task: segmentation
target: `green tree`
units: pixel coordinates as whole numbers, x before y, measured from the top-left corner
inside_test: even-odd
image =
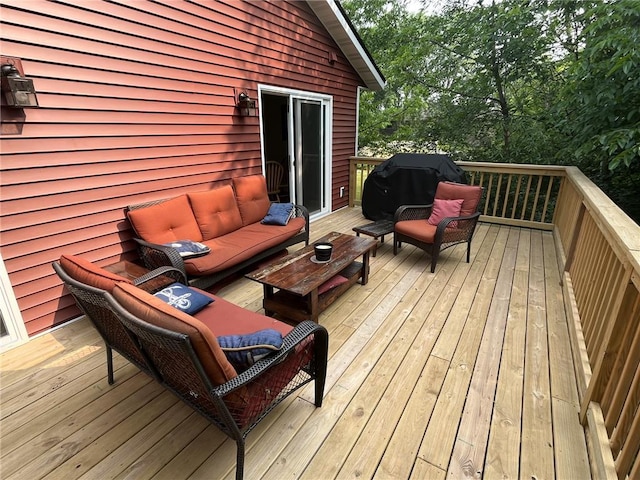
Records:
[[[457,158],[477,161],[576,164],[635,219],[640,221],[640,198],[637,194],[640,181],[640,7],[639,0],[447,0],[440,12],[408,12],[404,0],[345,0],[343,4],[388,81],[385,91],[363,94],[361,104],[360,146],[402,140],[434,145]],[[422,0],[426,7],[431,0]]]
[[[547,163],[551,152],[552,136],[545,127],[547,123],[547,107],[555,95],[553,62],[549,54],[554,38],[545,34],[549,29],[549,19],[544,13],[545,2],[523,2],[519,0],[504,0],[485,6],[477,3],[470,6],[463,2],[450,3],[442,13],[426,20],[422,57],[425,61],[420,73],[424,85],[431,91],[430,121],[426,127],[437,130],[440,143],[467,157],[489,161]]]
[[[640,3],[635,0],[618,0],[603,2],[593,2],[580,16],[585,27],[578,35],[579,42],[582,46],[568,64],[565,74],[565,87],[558,102],[556,131],[562,132],[565,139],[565,147],[560,151],[559,162],[576,164],[615,202],[633,218],[640,223],[640,135]]]
[[[556,38],[543,34],[550,30],[550,20],[543,14],[547,2],[541,1],[502,0],[486,6],[476,3],[469,5],[463,0],[449,2],[440,14],[408,13],[404,2],[389,0],[351,0],[343,4],[388,79],[388,87],[382,92],[364,94],[362,100],[361,145],[380,140],[411,140],[434,145],[462,157],[488,161],[549,162],[555,151],[552,145],[557,142],[553,131],[546,128],[550,120],[548,106],[555,101],[553,62],[549,53]]]
[[[420,26],[420,17],[409,13],[404,0],[352,0],[341,3],[387,79],[387,87],[381,92],[363,92],[361,98],[360,124],[359,128],[360,146],[373,144],[382,140],[405,139],[409,135],[415,141],[414,119],[426,109],[426,98],[415,92],[415,77],[412,72],[412,65],[418,53]]]
[[[581,34],[584,47],[568,70],[565,89],[560,106],[561,120],[558,125],[571,140],[565,151],[573,154],[581,164],[599,165],[602,173],[606,174],[607,169],[614,170],[623,165],[629,167],[640,160],[640,3],[636,0],[619,0],[611,2],[599,2],[583,15],[588,24]]]

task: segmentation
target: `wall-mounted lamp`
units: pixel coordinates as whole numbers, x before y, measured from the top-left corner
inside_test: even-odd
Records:
[[[19,71],[14,64],[7,63],[1,65],[0,69],[1,77],[0,86],[6,102],[6,106],[15,108],[38,107],[38,102],[34,86],[32,80],[21,76]]]
[[[236,108],[238,108],[240,115],[245,116],[254,116],[256,108],[256,101],[250,98],[246,91],[242,91],[237,95],[236,104]]]

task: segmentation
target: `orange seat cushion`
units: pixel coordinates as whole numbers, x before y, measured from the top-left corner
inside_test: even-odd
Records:
[[[472,215],[477,212],[479,203],[482,195],[482,187],[450,182],[440,182],[437,187],[435,197],[436,198],[448,200],[463,199],[462,205],[460,209],[460,216],[466,217]]]
[[[437,226],[429,224],[423,218],[418,220],[408,220],[395,223],[394,229],[397,232],[426,243],[433,243],[435,239],[435,235],[437,230]]]
[[[214,298],[215,302],[193,315],[209,328],[216,337],[231,335],[243,335],[266,329],[274,329],[281,333],[283,337],[290,333],[293,327],[283,322],[267,316],[240,307],[222,298],[208,293],[193,287],[189,287],[195,290]]]
[[[118,282],[122,282],[131,284],[131,281],[121,276],[110,272],[102,268],[83,258],[72,255],[63,255],[60,258],[60,264],[67,274],[75,280],[81,283],[97,288],[111,292]]]
[[[244,226],[259,222],[264,218],[268,211],[271,203],[268,196],[266,182],[265,178],[261,175],[255,175],[251,176],[239,177],[233,179],[233,185],[235,192],[238,206]]]
[[[190,204],[187,195],[181,195],[172,199],[147,207],[128,211],[128,217],[136,233],[144,240],[152,243],[163,244],[180,240],[189,240],[197,242],[201,242],[203,238]]]
[[[236,372],[221,349],[215,336],[205,324],[196,318],[180,311],[154,296],[130,284],[120,283],[113,288],[113,296],[125,309],[135,316],[151,324],[176,332],[188,335],[195,351],[199,358],[208,377],[214,384],[219,385],[223,384],[237,376]]]
[[[283,242],[297,234],[305,225],[305,218],[297,217],[292,219],[284,226],[266,225],[255,223],[220,237],[203,242],[212,250],[209,254],[204,256],[185,259],[185,267],[188,274],[198,276],[214,273],[231,267]]]
[[[196,220],[204,240],[209,240],[223,235],[238,229],[242,227],[242,219],[236,201],[235,195],[231,185],[227,185],[209,191],[189,193],[188,196]]]

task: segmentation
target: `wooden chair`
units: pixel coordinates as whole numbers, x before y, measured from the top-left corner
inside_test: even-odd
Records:
[[[435,270],[440,251],[460,243],[467,243],[467,264],[470,260],[471,242],[479,216],[478,208],[483,192],[483,188],[479,186],[472,186],[448,182],[440,182],[437,187],[434,202],[430,205],[405,205],[398,208],[394,216],[394,255],[396,255],[403,242],[417,246],[431,255],[431,273]],[[437,200],[462,200],[459,216],[444,217],[434,226],[427,221],[431,215]]]
[[[269,197],[275,196],[277,202],[280,202],[280,188],[284,175],[284,170],[283,165],[279,163],[274,161],[267,161],[265,165],[265,175],[267,186],[268,193]]]

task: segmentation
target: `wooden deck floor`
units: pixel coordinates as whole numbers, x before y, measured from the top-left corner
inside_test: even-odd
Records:
[[[324,406],[316,410],[312,404],[312,386],[282,404],[248,436],[245,479],[330,479],[334,478],[427,479],[456,478],[588,479],[589,472],[584,435],[578,421],[577,394],[553,240],[551,233],[479,224],[469,265],[464,262],[464,248],[451,248],[442,255],[434,275],[429,272],[428,256],[408,244],[394,258],[389,237],[372,260],[369,284],[354,286],[319,318],[330,333],[330,356]],[[116,354],[116,384],[107,384],[104,348],[88,321],[80,320],[1,355],[0,477],[4,479],[64,479],[83,478],[232,479],[235,473],[235,443]],[[218,294],[248,309],[261,310],[261,285],[242,278],[221,289]],[[313,239],[333,230],[351,233],[351,228],[367,222],[358,209],[345,209],[312,224]]]

